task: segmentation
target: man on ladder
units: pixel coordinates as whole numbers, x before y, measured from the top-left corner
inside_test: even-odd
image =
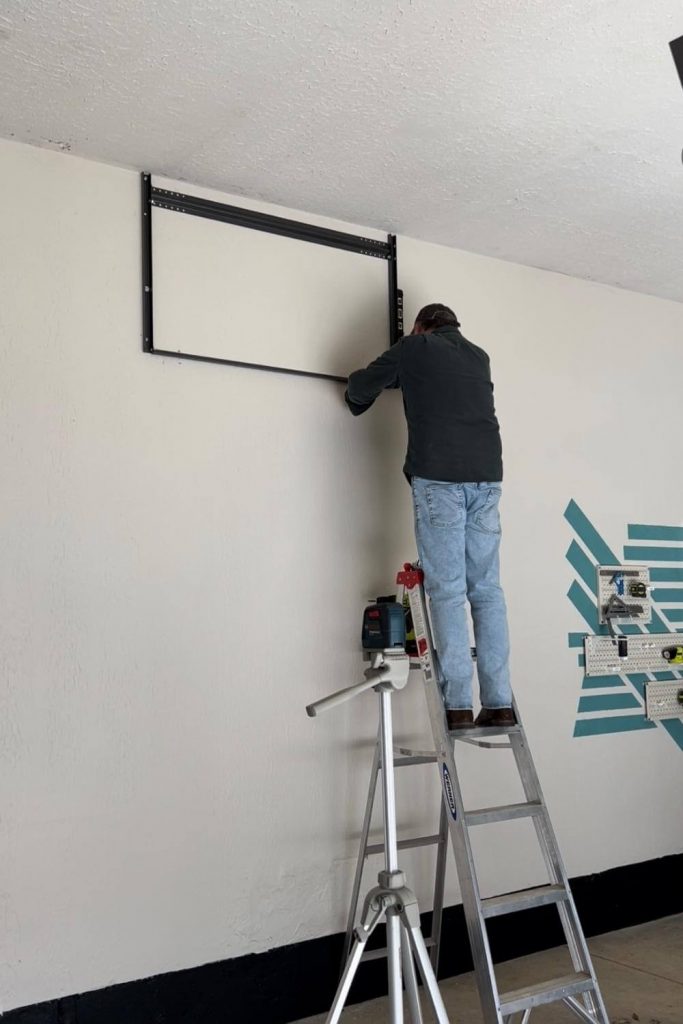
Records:
[[[354,416],[367,411],[383,389],[401,387],[409,434],[408,450],[404,470],[412,487],[417,545],[429,600],[448,727],[450,731],[477,726],[501,727],[515,724],[509,673],[509,639],[505,601],[499,578],[500,517],[499,509],[502,475],[501,437],[494,406],[489,356],[460,333],[458,317],[448,306],[434,302],[419,311],[412,331],[367,367],[350,375],[345,399]],[[482,710],[474,723],[472,688],[473,668],[466,614],[466,598],[470,604],[475,639]]]
[[[439,844],[434,908],[441,903],[446,828],[451,836],[484,1024],[511,1024],[519,1012],[525,1024],[534,1008],[561,1001],[583,1024],[610,1024],[564,865],[522,723],[513,702],[508,669],[508,635],[505,606],[498,576],[500,529],[498,511],[502,471],[499,429],[494,409],[488,355],[461,336],[456,315],[446,306],[431,304],[419,312],[414,330],[367,367],[348,378],[347,404],[356,415],[365,411],[385,387],[402,387],[410,441],[404,470],[413,487],[417,542],[422,568],[407,563],[396,579],[408,596],[435,748],[425,756],[438,764],[443,796],[439,837],[419,837],[403,846],[421,845],[436,838]],[[569,974],[504,992],[500,990],[488,933],[489,921],[503,915],[514,914],[549,905],[556,905],[573,969]],[[489,896],[481,891],[470,832],[486,825],[523,820],[532,821],[548,877],[546,884]],[[476,808],[466,805],[458,776],[456,749],[466,744],[512,752],[524,797],[521,802]],[[475,724],[472,712],[472,668],[465,612],[466,596],[472,609],[483,708]],[[380,759],[376,753],[352,903],[357,902],[360,867],[370,848],[367,843],[374,788]],[[438,667],[422,583],[431,598],[431,616],[438,654]],[[395,764],[422,763],[424,755],[399,758]],[[432,946],[438,950],[438,913]]]

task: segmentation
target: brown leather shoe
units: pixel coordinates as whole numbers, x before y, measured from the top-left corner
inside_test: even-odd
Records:
[[[512,707],[492,709],[482,708],[475,722],[475,727],[508,727],[516,725],[516,719]]]
[[[465,728],[472,728],[474,725],[474,718],[472,709],[447,709],[446,714],[448,730],[452,731]]]

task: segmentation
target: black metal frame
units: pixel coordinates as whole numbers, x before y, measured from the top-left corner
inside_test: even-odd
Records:
[[[143,351],[153,354],[204,362],[331,380],[346,383],[346,378],[334,375],[168,350],[156,348],[154,344],[152,233],[152,210],[154,206],[165,209],[336,248],[388,261],[389,316],[390,346],[403,335],[403,296],[397,285],[397,265],[396,236],[389,235],[386,242],[229,205],[156,187],[152,183],[151,174],[143,172],[141,177],[142,299]]]

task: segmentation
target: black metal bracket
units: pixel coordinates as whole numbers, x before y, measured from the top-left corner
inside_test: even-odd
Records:
[[[152,232],[151,175],[143,173],[141,177],[141,228],[142,250],[142,296],[143,352],[154,352],[152,284]]]
[[[398,288],[397,273],[397,244],[395,235],[389,235],[390,254],[389,259],[389,313],[390,335],[390,346],[394,345],[403,335],[404,331],[403,308],[403,291]]]
[[[205,218],[357,253],[366,256],[386,260],[388,265],[389,315],[389,344],[395,344],[403,334],[403,293],[397,287],[397,256],[395,235],[389,235],[386,242],[209,200],[155,187],[149,173],[142,172],[141,179],[142,296],[143,351],[154,354],[211,363],[333,380],[346,383],[346,378],[334,375],[200,355],[157,348],[154,343],[152,232],[152,211],[154,207]]]

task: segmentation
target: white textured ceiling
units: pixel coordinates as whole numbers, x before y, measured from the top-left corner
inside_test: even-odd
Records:
[[[7,0],[0,8],[0,134],[253,197],[683,301],[683,97],[667,42],[683,33],[683,2],[670,0],[310,0]]]

